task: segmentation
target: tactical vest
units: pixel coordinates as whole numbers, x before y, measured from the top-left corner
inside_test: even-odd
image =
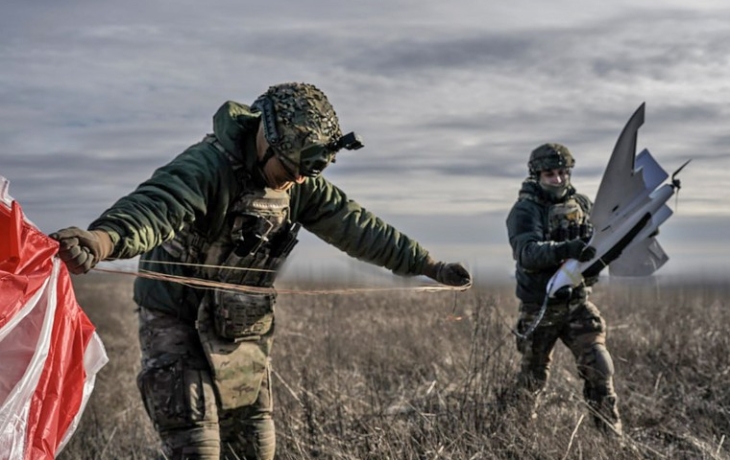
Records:
[[[223,229],[213,240],[209,240],[190,226],[177,233],[173,240],[163,245],[164,249],[182,263],[195,265],[194,276],[207,280],[253,287],[272,287],[277,273],[296,244],[299,225],[291,222],[290,213],[290,197],[287,192],[257,187],[242,165],[230,155],[213,135],[207,135],[205,140],[227,155],[242,182],[243,190],[228,209]],[[211,294],[212,314],[216,331],[221,337],[235,341],[266,334],[270,328],[273,320],[273,306],[275,299],[274,294],[251,294],[234,291],[217,289]]]
[[[578,194],[574,194],[570,196],[564,201],[556,203],[549,202],[531,193],[521,193],[519,199],[528,199],[548,208],[546,216],[544,239],[557,242],[561,242],[580,238],[586,241],[590,239],[593,233],[593,227],[589,220],[586,210],[590,205],[583,196]]]
[[[547,217],[548,221],[547,230],[547,236],[550,240],[558,242],[573,240],[579,238],[586,240],[590,239],[593,229],[588,220],[588,216],[576,195],[573,195],[563,202],[553,204],[549,209]]]

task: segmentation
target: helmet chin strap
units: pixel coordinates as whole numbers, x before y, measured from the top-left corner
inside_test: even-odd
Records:
[[[263,181],[262,185],[276,190],[280,190],[284,188],[288,188],[287,184],[293,184],[297,179],[295,175],[284,162],[282,158],[278,157],[278,164],[269,166],[271,159],[276,156],[273,149],[269,147],[266,151],[261,159],[257,160],[256,165],[256,170],[257,174]]]
[[[273,149],[269,146],[266,150],[262,158],[258,159],[257,162],[257,166],[263,171],[264,167],[268,162],[274,155],[274,153]]]
[[[267,179],[265,169],[266,164],[269,162],[274,155],[273,149],[269,147],[266,151],[262,158],[257,159],[256,164],[255,173],[255,178],[261,185],[266,187],[270,186]]]

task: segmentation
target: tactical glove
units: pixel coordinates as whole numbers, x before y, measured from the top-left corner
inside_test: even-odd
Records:
[[[467,286],[473,281],[468,270],[460,263],[451,263],[437,262],[429,257],[424,267],[424,274],[442,284],[453,286]]]
[[[111,253],[113,249],[113,244],[111,238],[107,232],[100,230],[85,231],[76,227],[69,227],[48,235],[60,243],[59,252],[59,256],[66,264],[70,272],[74,274],[80,274],[85,273],[92,269],[97,263],[107,258]]]
[[[556,247],[556,254],[560,260],[575,259],[581,262],[587,262],[594,258],[596,254],[596,249],[580,239],[576,239],[565,242],[558,243]]]
[[[595,257],[597,252],[595,247],[591,246],[586,246],[581,252],[578,257],[578,261],[581,262],[587,262],[591,260]]]

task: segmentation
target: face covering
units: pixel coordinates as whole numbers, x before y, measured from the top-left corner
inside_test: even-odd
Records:
[[[556,201],[560,200],[565,197],[570,186],[570,181],[566,180],[565,182],[556,185],[540,183],[540,185],[544,192],[552,199]]]

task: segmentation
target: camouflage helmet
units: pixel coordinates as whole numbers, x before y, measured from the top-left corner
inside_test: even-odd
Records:
[[[283,83],[271,87],[252,104],[252,111],[261,112],[264,135],[271,148],[271,153],[277,156],[287,168],[303,176],[316,176],[334,159],[336,152],[343,146],[337,144],[342,136],[336,113],[323,92],[311,84],[301,83]]]
[[[572,168],[575,163],[574,158],[566,146],[556,143],[547,143],[538,147],[531,152],[528,164],[530,174],[535,177],[539,176],[541,171],[554,169],[567,168]]]

